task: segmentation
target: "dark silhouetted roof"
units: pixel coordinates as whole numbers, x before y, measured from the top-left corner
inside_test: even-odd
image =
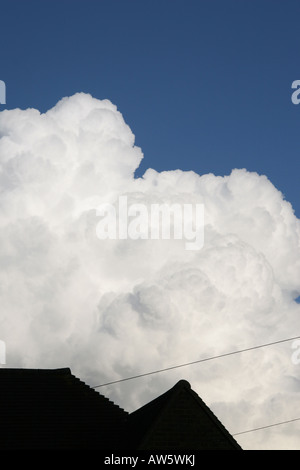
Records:
[[[191,388],[188,382],[181,380],[171,389],[133,413],[129,414],[118,406],[74,376],[68,368],[51,370],[37,369],[10,369],[2,368],[0,372],[0,449],[86,449],[109,450],[139,449],[154,450],[162,449],[169,450],[240,449],[237,443],[211,411]]]
[[[195,392],[191,388],[190,384],[184,380],[180,380],[176,385],[165,393],[129,415],[128,419],[130,432],[129,430],[128,435],[132,439],[128,443],[128,447],[146,450],[169,450],[174,449],[197,450],[242,450],[238,444],[213,413]]]
[[[0,448],[27,448],[37,449],[50,448],[54,449],[97,448],[101,449],[110,448],[119,443],[119,435],[126,417],[127,413],[74,376],[68,368],[53,370],[25,369],[5,369],[0,369]]]

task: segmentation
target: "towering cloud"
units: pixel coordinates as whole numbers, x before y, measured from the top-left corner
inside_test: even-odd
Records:
[[[116,107],[110,102],[97,100],[86,94],[79,93],[63,100],[45,114],[33,109],[0,112],[0,339],[6,343],[6,367],[71,367],[73,372],[92,386],[134,375],[291,337],[300,334],[299,321],[300,307],[294,300],[300,292],[300,224],[290,204],[265,176],[239,169],[224,177],[177,170],[159,173],[149,168],[141,179],[133,176],[143,157],[142,150],[134,146],[134,136]],[[284,343],[98,389],[129,411],[161,393],[181,377],[189,380],[196,391],[212,408],[231,433],[299,417],[300,365],[293,363],[291,343]],[[102,204],[116,205],[121,196],[126,196],[129,204],[142,204],[149,209],[152,204],[203,204],[205,213],[204,246],[199,250],[185,250],[185,239],[99,239],[96,230],[99,219],[97,208]],[[300,448],[296,423],[237,437],[243,448]]]

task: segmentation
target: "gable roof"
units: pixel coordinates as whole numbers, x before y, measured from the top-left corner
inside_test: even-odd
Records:
[[[115,450],[129,449],[140,450],[170,450],[241,449],[222,424],[194,391],[186,380],[182,380],[169,390],[133,413],[129,414],[118,406],[74,376],[69,368],[57,369],[10,369],[2,368],[0,374],[0,449],[82,449]]]
[[[128,447],[146,450],[156,450],[160,449],[164,450],[175,449],[198,450],[221,450],[225,449],[234,450],[242,450],[239,445],[213,413],[202,400],[191,388],[190,384],[184,380],[180,380],[175,386],[160,396],[129,415],[128,422],[130,440],[128,442]]]
[[[55,449],[64,448],[95,448],[102,449],[111,448],[118,443],[118,438],[120,434],[128,413],[91,388],[74,376],[69,368],[51,370],[29,369],[5,369],[0,369],[0,448],[14,449],[23,448],[51,448]]]

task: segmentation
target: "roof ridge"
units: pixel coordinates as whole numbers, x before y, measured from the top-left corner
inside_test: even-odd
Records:
[[[183,379],[181,379],[173,386],[162,394],[152,400],[139,408],[130,414],[129,416],[134,418],[140,414],[138,413],[143,411],[149,409],[156,404],[161,404],[161,408],[158,413],[157,410],[152,420],[146,430],[143,436],[139,436],[144,440],[148,438],[146,437],[150,435],[152,431],[161,418],[162,414],[162,410],[165,411],[171,406],[175,396],[184,388],[191,389],[191,386],[189,382]],[[168,396],[172,399],[165,401]]]
[[[175,384],[173,388],[186,388],[191,389],[191,385],[190,384],[187,380],[183,379],[180,380]]]
[[[145,444],[155,429],[163,419],[163,416],[177,403],[178,397],[183,392],[188,394],[191,398],[191,399],[196,401],[197,405],[202,411],[203,414],[206,415],[208,420],[218,429],[220,434],[224,436],[235,448],[240,447],[236,440],[232,436],[226,428],[196,392],[192,389],[190,384],[187,380],[181,379],[171,388],[156,398],[152,400],[131,414],[133,425],[140,427],[141,423],[146,419],[148,420],[148,426],[145,427],[144,433],[136,437]]]

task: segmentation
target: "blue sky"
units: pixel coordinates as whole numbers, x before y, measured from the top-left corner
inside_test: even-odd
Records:
[[[198,174],[229,175],[235,168],[249,171],[236,171],[227,179],[169,172],[163,175],[149,171],[143,179],[131,180],[141,153],[132,146],[132,135],[114,107],[83,94],[68,99],[45,119],[34,112],[0,113],[1,160],[0,251],[0,339],[6,342],[7,367],[68,367],[85,382],[94,385],[208,357],[292,338],[297,334],[300,304],[299,195],[300,105],[292,104],[292,83],[300,78],[300,0],[0,0],[0,78],[7,86],[6,102],[0,109],[35,108],[44,113],[64,97],[83,92],[115,104],[136,137],[136,144],[145,154],[135,176],[142,176],[149,167],[158,170],[192,170]],[[104,390],[108,397],[129,411],[157,396],[182,377],[186,378],[205,400],[216,404],[215,413],[233,433],[299,417],[300,368],[291,359],[293,350],[288,343],[285,349],[266,349],[232,359],[230,363],[187,368],[184,377],[175,371],[147,381],[138,381]],[[167,202],[204,200],[205,204],[205,243],[202,250],[188,251],[181,248],[181,240],[108,240],[96,239],[95,205],[98,197],[110,201],[127,192],[133,203]],[[247,448],[299,448],[299,429],[295,426],[245,435]],[[293,206],[298,220],[289,211],[278,193],[265,180],[247,172],[265,175]]]
[[[300,108],[291,102],[292,82],[300,78],[300,39],[299,24],[300,2],[292,0],[196,0],[108,0],[51,0],[6,1],[0,0],[1,28],[0,32],[1,50],[0,79],[5,81],[7,89],[6,105],[2,109],[34,107],[43,112],[52,107],[63,97],[83,90],[100,99],[107,98],[117,105],[136,137],[136,143],[144,151],[144,159],[136,174],[140,176],[149,166],[159,171],[172,169],[193,170],[200,174],[212,172],[217,175],[229,174],[233,168],[243,168],[266,175],[293,205],[296,215],[300,217],[299,182],[299,142]]]

